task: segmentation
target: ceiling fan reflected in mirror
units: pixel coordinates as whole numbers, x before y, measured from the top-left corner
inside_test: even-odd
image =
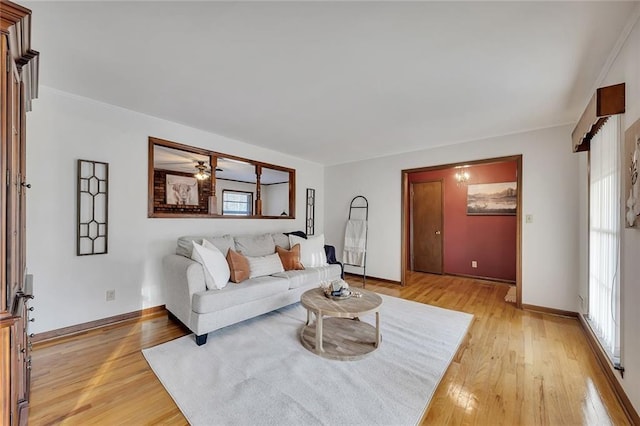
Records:
[[[194,167],[198,170],[197,171],[193,176],[199,180],[204,180],[210,178],[211,174],[211,172],[208,166],[209,165],[206,165],[204,161],[197,161],[197,163]],[[220,172],[224,170],[220,168],[215,168],[216,172]]]

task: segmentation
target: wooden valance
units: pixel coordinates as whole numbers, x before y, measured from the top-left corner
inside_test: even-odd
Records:
[[[24,86],[25,106],[26,112],[31,111],[31,100],[38,98],[39,64],[39,52],[31,49],[31,10],[7,0],[3,0],[0,4],[0,33],[8,35],[10,53],[20,72],[20,78]]]
[[[590,142],[592,138],[602,126],[609,116],[625,112],[625,82],[620,84],[599,88],[591,99],[572,133],[572,140],[573,152],[588,151],[590,148]]]

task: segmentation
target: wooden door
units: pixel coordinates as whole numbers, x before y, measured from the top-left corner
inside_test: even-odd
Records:
[[[8,40],[4,34],[0,34],[0,122],[1,126],[0,137],[1,144],[0,155],[0,284],[0,352],[0,389],[2,393],[2,404],[0,408],[0,424],[7,425],[12,423],[12,411],[15,401],[11,386],[13,373],[15,369],[15,362],[12,349],[12,331],[15,322],[9,311],[9,287],[7,278],[7,261],[6,257],[7,235],[6,199],[7,177],[9,169],[7,165],[7,119],[9,112],[7,105],[9,98],[7,92],[8,85],[7,80],[8,73],[6,68],[7,64],[6,58],[8,53]]]
[[[26,424],[28,419],[30,376],[30,343],[27,333],[29,307],[26,303],[32,298],[30,282],[25,282],[26,265],[25,237],[26,233],[25,178],[26,161],[25,118],[26,109],[37,90],[38,71],[37,60],[38,52],[31,50],[28,36],[31,32],[29,10],[16,4],[2,0],[0,4],[0,89],[0,383],[0,424],[14,426]]]
[[[12,324],[9,328],[11,378],[10,418],[12,424],[20,423],[18,410],[21,404],[27,397],[26,344],[26,319],[15,296],[21,291],[24,281],[23,221],[22,208],[21,171],[23,166],[22,125],[21,87],[19,71],[14,61],[5,61],[8,67],[5,72],[4,111],[5,131],[3,143],[3,172],[6,177],[3,196],[4,215],[3,219],[5,266],[4,284],[7,312],[12,318],[7,322]]]
[[[6,190],[7,222],[6,226],[7,240],[7,278],[9,297],[10,304],[23,283],[23,277],[20,241],[20,191],[20,169],[22,161],[20,157],[21,149],[21,137],[20,133],[21,125],[19,115],[21,111],[20,102],[20,78],[15,63],[11,60],[10,65],[8,87],[8,97],[9,113],[7,119],[8,123],[7,152],[7,165],[9,169],[7,175],[8,180]]]
[[[7,177],[9,170],[7,163],[7,148],[8,132],[7,127],[9,112],[7,105],[9,99],[7,78],[8,74],[6,58],[8,54],[8,40],[4,35],[0,35],[1,63],[0,70],[0,88],[3,90],[0,93],[0,119],[1,125],[0,138],[1,142],[0,157],[0,280],[2,284],[0,291],[1,296],[0,303],[0,312],[7,312],[9,309],[9,286],[6,280],[7,272],[6,248],[7,244],[7,216],[6,218],[7,209],[6,200],[7,202],[6,190],[8,186]]]
[[[412,183],[411,188],[411,248],[412,270],[416,271],[438,274],[443,274],[443,208],[442,204],[443,196],[442,181],[434,181],[430,182]]]

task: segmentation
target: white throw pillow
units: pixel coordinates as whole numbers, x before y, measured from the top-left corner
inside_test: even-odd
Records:
[[[293,235],[289,235],[289,237],[291,248],[297,244],[300,244],[300,261],[305,268],[312,267],[318,267],[328,265],[324,247],[325,243],[323,234],[313,237],[309,237],[306,239]]]
[[[227,262],[221,251],[212,244],[205,241],[203,246],[194,241],[193,246],[192,259],[203,265],[206,287],[209,289],[221,289],[225,287],[229,281],[230,277],[230,270]]]
[[[270,255],[255,257],[246,256],[249,263],[250,278],[272,275],[272,274],[285,271],[278,254],[275,253]]]

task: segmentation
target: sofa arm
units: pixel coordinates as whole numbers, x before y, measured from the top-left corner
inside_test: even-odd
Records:
[[[325,245],[324,248],[327,259],[328,264],[336,264],[340,265],[341,269],[341,278],[344,279],[344,266],[341,262],[337,261],[335,251],[335,247],[330,245]]]
[[[166,308],[188,327],[191,327],[190,322],[192,307],[192,297],[194,293],[200,292],[206,290],[202,265],[190,259],[180,255],[170,254],[163,258],[163,264],[165,291]]]

